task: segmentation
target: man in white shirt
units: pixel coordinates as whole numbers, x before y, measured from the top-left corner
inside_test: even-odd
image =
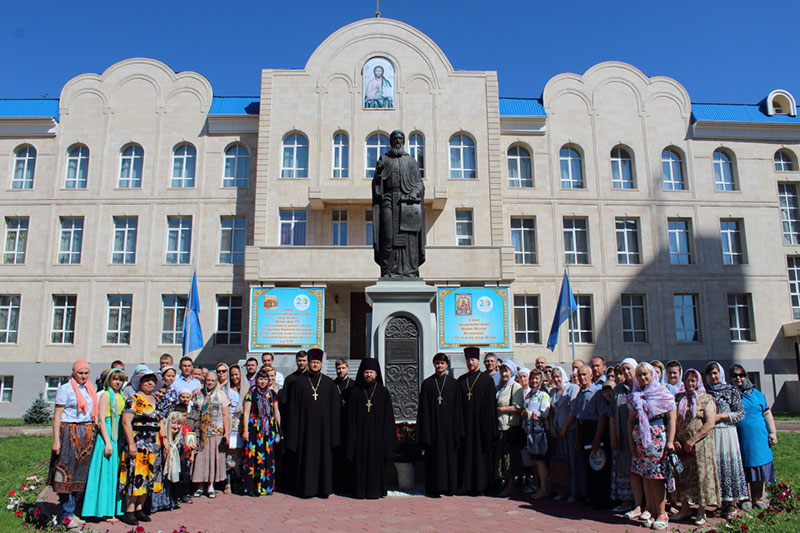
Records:
[[[262,355],[262,366],[268,366],[274,368],[274,354],[271,352],[264,352]],[[276,382],[279,388],[282,388],[284,384],[284,375],[275,369]]]
[[[172,385],[173,390],[175,390],[178,396],[184,391],[189,392],[194,398],[201,389],[202,385],[199,380],[193,377],[192,373],[194,369],[193,361],[190,357],[186,356],[180,360],[180,374],[174,381]]]

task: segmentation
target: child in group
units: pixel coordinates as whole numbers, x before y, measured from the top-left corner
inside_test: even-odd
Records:
[[[187,392],[182,392],[179,397],[179,404],[174,408],[174,412],[177,412],[183,415],[181,431],[185,448],[181,456],[181,461],[180,480],[178,484],[178,497],[181,503],[192,503],[192,487],[191,478],[197,446],[196,442],[199,425],[200,415],[200,410],[193,407],[193,403],[191,393]],[[192,438],[187,437],[191,432]]]
[[[181,475],[187,469],[183,468],[185,460],[191,457],[193,447],[187,446],[184,428],[189,428],[184,423],[186,414],[176,409],[169,414],[166,420],[167,434],[165,438],[165,450],[163,488],[161,497],[157,494],[153,495],[153,511],[170,510],[177,508],[179,502],[185,502],[184,498],[188,493],[188,489],[181,490],[182,477],[189,477]]]
[[[201,414],[199,409],[194,409],[191,392],[185,391],[180,393],[179,398],[179,406],[185,414],[185,419],[184,424],[188,425],[191,432],[197,433],[199,426],[200,416]]]
[[[548,470],[547,461],[549,453],[547,442],[547,427],[551,401],[548,393],[540,389],[542,378],[542,372],[538,369],[534,369],[529,376],[530,391],[524,400],[525,412],[525,419],[523,424],[526,434],[531,436],[528,440],[533,440],[542,444],[543,453],[531,453],[530,447],[527,450],[536,467],[540,489],[533,495],[534,500],[545,497],[549,494],[548,483]]]

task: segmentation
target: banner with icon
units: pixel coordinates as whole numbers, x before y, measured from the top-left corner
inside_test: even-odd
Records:
[[[251,299],[249,347],[250,351],[295,351],[316,348],[323,349],[324,288],[301,289],[297,288],[273,288],[251,287]]]
[[[440,287],[437,291],[438,344],[440,351],[459,349],[468,346],[506,350],[510,349],[510,331],[509,322],[508,287]]]

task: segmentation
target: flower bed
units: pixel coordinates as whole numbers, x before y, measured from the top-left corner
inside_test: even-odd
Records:
[[[726,533],[734,532],[739,533],[768,532],[772,533],[795,532],[800,531],[800,492],[796,484],[787,481],[768,486],[770,505],[768,509],[754,509],[744,513],[742,517],[731,521],[722,523],[712,528],[702,528],[703,531]]]

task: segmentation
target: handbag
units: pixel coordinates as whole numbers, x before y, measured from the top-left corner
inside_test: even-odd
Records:
[[[529,454],[535,456],[542,456],[547,454],[548,448],[547,435],[544,427],[539,425],[534,425],[530,433],[528,433],[527,438],[526,448]]]

